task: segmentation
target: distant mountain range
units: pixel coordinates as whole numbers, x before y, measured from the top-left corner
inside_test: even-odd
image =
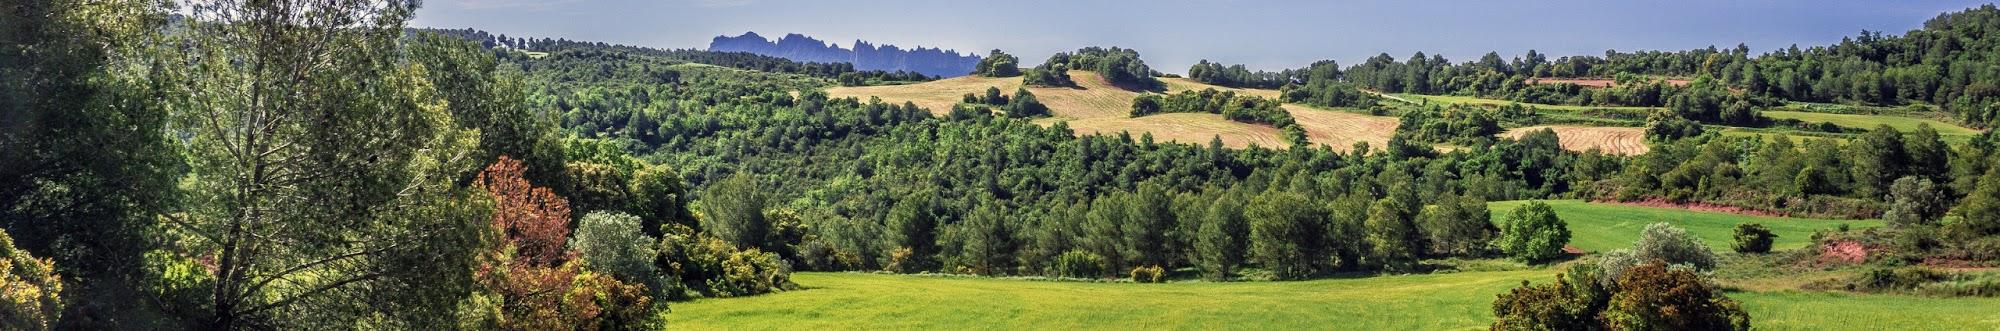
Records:
[[[981,59],[975,55],[962,55],[955,50],[919,47],[906,50],[893,45],[876,45],[860,40],[854,41],[852,48],[845,48],[796,33],[787,35],[773,42],[751,31],[736,37],[720,36],[714,38],[708,50],[716,52],[743,52],[784,58],[796,61],[829,63],[840,62],[853,64],[857,70],[912,71],[935,76],[950,77],[968,75]]]

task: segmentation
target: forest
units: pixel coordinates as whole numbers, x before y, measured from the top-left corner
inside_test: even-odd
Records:
[[[1815,233],[1813,243],[1866,245],[1880,269],[1867,275],[1885,292],[1960,282],[1919,267],[1932,260],[1986,267],[2000,261],[2000,140],[1991,131],[1952,141],[1933,129],[1871,128],[1849,140],[1723,135],[1703,125],[1768,126],[1760,110],[1789,101],[1934,108],[1969,126],[1990,127],[2000,115],[1994,46],[1979,34],[2000,33],[2000,12],[1991,5],[1941,16],[1901,37],[1869,32],[1834,45],[1751,54],[1745,48],[1625,53],[1502,61],[1496,53],[1461,65],[1420,53],[1400,62],[1385,54],[1344,69],[1331,60],[1274,73],[1201,61],[1187,78],[1220,86],[1279,90],[1279,99],[1215,90],[1157,93],[1167,83],[1130,48],[1084,47],[1023,70],[1014,56],[996,49],[976,64],[975,77],[1021,77],[1024,86],[1073,87],[1068,70],[1092,71],[1139,94],[1129,116],[1201,112],[1282,131],[1290,146],[1241,148],[1156,141],[1150,134],[1078,134],[1065,122],[1037,123],[1059,115],[1027,88],[970,94],[942,117],[912,103],[827,97],[825,87],[917,83],[936,78],[909,72],[856,71],[850,63],[804,63],[764,56],[493,35],[484,31],[410,28],[416,1],[302,3],[246,2],[178,9],[147,1],[30,0],[0,13],[0,105],[5,107],[0,168],[0,329],[659,329],[686,302],[804,290],[792,273],[844,271],[1088,281],[1253,282],[1460,272],[1446,261],[1490,260],[1539,267],[1568,265],[1552,280],[1491,294],[1492,329],[1749,329],[1756,319],[1711,280],[1728,267],[1684,229],[1664,223],[1646,227],[1631,247],[1573,257],[1571,222],[1546,203],[1532,202],[1495,217],[1487,202],[1550,199],[1723,205],[1776,215],[1883,220],[1883,228]],[[1565,149],[1556,131],[1542,129],[1506,138],[1502,124],[1536,123],[1536,108],[1391,104],[1376,93],[1470,95],[1541,104],[1657,107],[1645,130],[1651,151],[1631,156]],[[1397,115],[1401,124],[1386,145],[1311,144],[1287,103]],[[1736,253],[1771,253],[1771,230],[1746,222],[1736,233]],[[1530,79],[1617,76],[1614,88],[1529,84]],[[2000,287],[1990,282],[1960,292],[1991,297]],[[1660,77],[1695,77],[1686,85]]]

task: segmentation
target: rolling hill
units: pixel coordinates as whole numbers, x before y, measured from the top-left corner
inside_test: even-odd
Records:
[[[1137,118],[1129,117],[1132,99],[1143,92],[1123,89],[1108,83],[1102,76],[1090,71],[1069,71],[1070,76],[1078,83],[1078,87],[1029,87],[1039,100],[1050,107],[1053,117],[1036,121],[1045,125],[1063,122],[1080,134],[1113,134],[1129,132],[1136,136],[1150,133],[1159,141],[1205,144],[1219,136],[1227,147],[1240,148],[1252,145],[1279,148],[1287,146],[1275,127],[1230,121],[1217,114],[1189,113],[1155,115]],[[831,87],[825,91],[832,97],[880,98],[891,103],[911,102],[939,114],[945,113],[967,93],[982,93],[991,86],[1010,94],[1023,85],[1020,77],[1001,78],[966,76],[914,84],[853,87]],[[1356,142],[1367,142],[1378,147],[1386,143],[1398,120],[1391,117],[1371,116],[1288,104],[1285,108],[1293,114],[1312,142],[1344,149]],[[1278,98],[1277,90],[1232,88],[1205,84],[1184,78],[1161,78],[1168,93],[1209,88],[1271,98]]]

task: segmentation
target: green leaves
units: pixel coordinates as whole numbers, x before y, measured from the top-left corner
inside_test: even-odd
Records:
[[[1516,260],[1528,263],[1541,263],[1554,260],[1564,256],[1563,247],[1568,243],[1571,234],[1566,225],[1557,215],[1552,207],[1543,202],[1533,202],[1512,211],[1504,225],[1497,243],[1502,252]]]

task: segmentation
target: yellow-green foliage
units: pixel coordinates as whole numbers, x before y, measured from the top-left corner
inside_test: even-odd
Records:
[[[55,274],[53,262],[47,259],[38,259],[24,251],[14,248],[12,237],[0,231],[0,329],[13,330],[45,330],[50,328],[50,324],[58,318],[63,306],[60,296],[63,288],[60,276]]]

